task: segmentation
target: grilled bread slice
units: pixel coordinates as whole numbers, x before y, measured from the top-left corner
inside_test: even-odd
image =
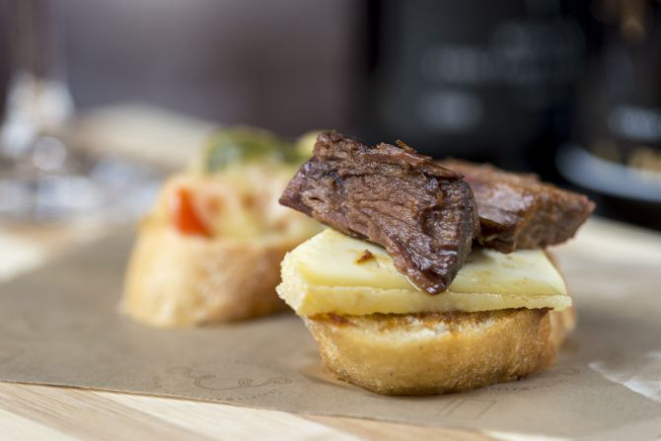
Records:
[[[340,316],[327,314],[303,318],[317,343],[326,367],[341,379],[380,394],[391,395],[426,395],[465,391],[484,386],[515,380],[539,371],[551,365],[566,335],[573,329],[575,316],[572,307],[561,311],[546,309],[528,309],[523,308],[480,312],[462,312],[407,314],[375,314],[363,316]]]

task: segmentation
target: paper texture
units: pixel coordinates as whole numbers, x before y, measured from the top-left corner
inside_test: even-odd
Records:
[[[203,400],[295,412],[366,418],[414,424],[451,426],[502,432],[514,432],[586,439],[658,439],[661,435],[661,259],[653,251],[644,259],[632,261],[632,253],[611,251],[590,246],[589,238],[564,248],[559,255],[579,312],[579,324],[556,365],[540,375],[521,381],[498,385],[468,393],[431,397],[382,397],[335,380],[324,372],[313,340],[299,318],[288,314],[241,324],[190,330],[155,330],[136,324],[117,313],[126,258],[132,241],[131,234],[122,234],[105,240],[49,266],[0,286],[0,380],[4,381],[60,385]]]

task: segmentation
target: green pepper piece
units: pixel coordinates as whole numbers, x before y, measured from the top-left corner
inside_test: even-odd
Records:
[[[202,162],[202,169],[207,173],[214,173],[222,170],[230,165],[239,164],[255,161],[268,161],[295,164],[302,162],[303,158],[292,142],[288,142],[265,130],[245,127],[238,127],[221,130],[212,135],[204,152]]]

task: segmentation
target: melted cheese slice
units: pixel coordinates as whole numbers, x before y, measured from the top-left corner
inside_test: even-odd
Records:
[[[328,228],[286,255],[282,265],[282,282],[277,289],[280,296],[300,315],[313,315],[323,313],[333,313],[343,315],[365,315],[375,313],[396,313],[400,314],[426,312],[459,311],[473,312],[514,308],[550,308],[561,310],[572,305],[564,281],[543,250],[522,250],[507,254],[484,249],[474,250],[447,291],[437,295],[430,295],[416,287],[403,275],[396,270],[390,257],[382,248],[364,241],[351,238]]]

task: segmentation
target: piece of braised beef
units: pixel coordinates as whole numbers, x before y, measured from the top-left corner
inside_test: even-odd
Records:
[[[437,162],[438,164],[461,173],[472,188],[477,204],[480,223],[480,233],[477,239],[482,246],[492,248],[505,253],[524,248],[538,248],[563,242],[571,238],[594,210],[595,206],[586,196],[558,188],[550,184],[540,182],[536,175],[506,172],[489,165],[450,159]]]
[[[313,150],[313,158],[304,164],[288,185],[280,199],[280,203],[302,212],[321,222],[349,235],[376,243],[384,247],[393,260],[396,268],[417,286],[431,294],[436,294],[446,290],[469,254],[478,226],[476,204],[470,188],[458,173],[434,164],[429,157],[421,155],[402,143],[397,146],[382,143],[376,146],[367,146],[334,131],[320,134]]]

